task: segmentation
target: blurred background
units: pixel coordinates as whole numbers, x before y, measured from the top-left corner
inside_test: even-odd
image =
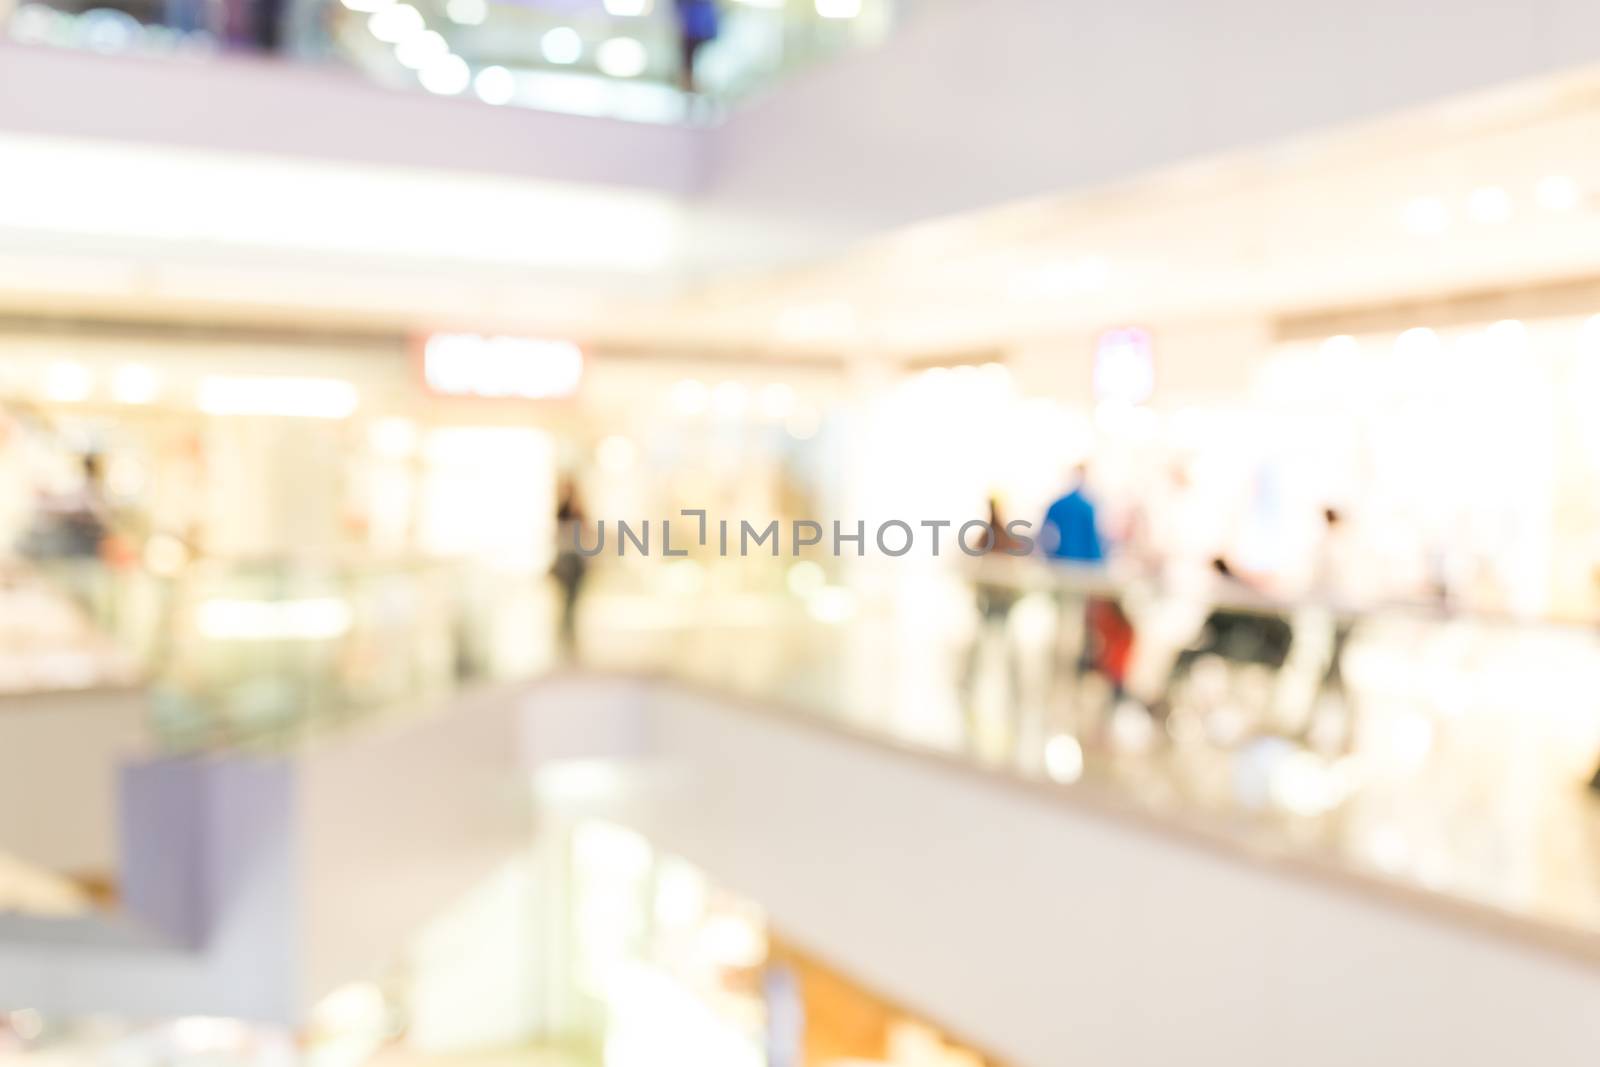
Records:
[[[1600,988],[1600,56],[1600,9],[1463,3],[1447,22],[1419,5],[1096,5],[1058,0],[180,0],[112,6],[0,3],[0,1064],[467,1064],[827,1067],[1309,1061],[1592,1062]],[[716,521],[781,526],[778,551],[718,552]],[[654,526],[652,552],[622,543],[618,523]],[[696,544],[682,509],[704,509],[714,536]],[[820,544],[792,544],[794,521],[818,523]]]

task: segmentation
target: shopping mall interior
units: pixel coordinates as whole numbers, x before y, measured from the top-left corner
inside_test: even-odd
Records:
[[[1600,1031],[1600,6],[1576,0],[1309,3],[1023,0],[102,0],[0,0],[0,1067],[1062,1067],[1067,1064],[1593,1066]]]

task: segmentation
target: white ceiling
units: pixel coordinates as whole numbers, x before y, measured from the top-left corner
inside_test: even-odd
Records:
[[[1121,320],[1288,313],[1600,274],[1600,71],[1505,89],[1285,144],[1191,164],[1102,188],[995,208],[893,232],[801,270],[739,272],[768,234],[662,193],[437,171],[281,159],[6,134],[0,137],[0,168],[10,187],[0,201],[0,307],[18,311],[427,328],[451,325],[559,333],[604,343],[794,355],[921,355],[998,346]],[[1540,183],[1558,175],[1576,184],[1579,201],[1561,210],[1539,205]],[[1417,232],[1420,197],[1448,219],[1440,233]],[[722,264],[705,284],[685,283],[687,263]],[[1510,208],[1504,222],[1474,219],[1477,209]]]

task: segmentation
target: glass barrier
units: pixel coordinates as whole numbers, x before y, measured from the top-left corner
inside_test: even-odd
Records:
[[[572,649],[564,649],[557,584],[542,572],[511,573],[464,562],[404,561],[370,565],[201,560],[123,600],[145,604],[152,727],[158,743],[174,749],[287,745],[383,714],[438,708],[444,695],[480,681],[537,677],[573,654],[582,667],[673,677],[1038,783],[1075,786],[1269,850],[1321,856],[1356,870],[1574,928],[1600,930],[1600,796],[1587,786],[1600,754],[1600,628],[1450,611],[1434,605],[1351,606],[1264,598],[1223,579],[1181,590],[1026,560],[992,560],[964,571],[941,561],[598,559],[577,600]]]
[[[103,52],[189,56],[235,51],[267,53],[319,65],[351,68],[382,85],[478,99],[486,103],[659,123],[715,121],[730,105],[801,69],[847,51],[875,45],[887,35],[897,14],[895,0],[538,0],[528,3],[457,0],[123,0],[98,6],[56,0],[28,0],[15,6],[0,4],[10,37],[22,42]]]

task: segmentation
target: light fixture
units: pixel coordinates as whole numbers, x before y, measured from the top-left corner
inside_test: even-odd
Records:
[[[496,399],[543,399],[570,395],[577,390],[583,373],[583,356],[578,344],[565,340],[465,334],[434,334],[424,344],[423,373],[426,386],[439,395]]]
[[[495,105],[509,104],[515,97],[517,88],[516,76],[504,66],[488,66],[479,71],[473,82],[475,93],[484,102]]]
[[[784,383],[772,383],[763,387],[760,394],[760,408],[763,415],[769,418],[782,419],[793,413],[795,406],[795,397],[793,389]]]
[[[573,28],[566,26],[557,26],[546,32],[540,40],[540,50],[543,57],[547,62],[558,65],[569,65],[578,61],[582,54],[583,44],[580,34]]]
[[[1469,211],[1474,220],[1487,224],[1501,224],[1509,221],[1512,214],[1512,204],[1510,196],[1504,189],[1497,186],[1486,186],[1474,190],[1469,198]]]
[[[419,71],[419,79],[423,87],[430,92],[441,95],[456,95],[466,89],[472,80],[471,72],[465,60],[455,54],[447,53],[432,60]]]
[[[1346,359],[1358,355],[1360,351],[1360,344],[1355,338],[1349,335],[1336,335],[1325,339],[1319,347],[1320,353],[1325,357],[1332,359]]]
[[[426,28],[425,20],[417,9],[406,3],[400,3],[377,10],[368,20],[368,28],[374,37],[387,43],[396,44],[413,35],[423,32]]]
[[[746,410],[749,400],[749,390],[742,384],[735,381],[725,381],[716,386],[712,394],[712,405],[717,414],[726,418],[735,418],[741,416]]]
[[[92,372],[82,364],[63,360],[54,360],[45,367],[43,382],[43,393],[48,400],[60,403],[75,403],[87,400],[93,389],[94,377]]]
[[[412,70],[420,70],[449,53],[449,45],[442,35],[432,29],[408,36],[394,47],[396,59],[403,65]]]
[[[709,391],[703,383],[695,379],[683,379],[676,383],[670,391],[670,399],[673,409],[680,415],[692,416],[704,413],[709,405]]]
[[[113,399],[120,404],[138,405],[149,404],[155,399],[159,389],[159,379],[152,369],[142,364],[130,363],[116,367],[111,379],[111,391]]]
[[[638,449],[633,440],[626,436],[614,434],[606,437],[600,441],[596,447],[596,461],[602,470],[612,474],[622,474],[633,468],[637,461]]]
[[[1434,235],[1444,232],[1449,226],[1449,211],[1443,202],[1434,197],[1418,197],[1409,202],[1406,206],[1403,213],[1404,222],[1407,229],[1417,234]]]
[[[352,11],[363,13],[373,13],[393,4],[396,0],[342,0],[343,6]]]
[[[209,376],[201,380],[197,397],[198,408],[205,414],[217,416],[264,416],[336,419],[348,417],[358,407],[359,395],[355,386],[344,380],[300,377],[249,377]]]
[[[1044,754],[1046,772],[1055,781],[1068,784],[1078,781],[1082,776],[1084,768],[1084,754],[1080,744],[1072,735],[1061,734],[1052,738],[1046,743]]]
[[[1540,179],[1535,188],[1535,198],[1541,207],[1553,211],[1568,211],[1580,206],[1583,198],[1582,189],[1573,178],[1563,175],[1551,175]]]
[[[862,7],[861,0],[815,0],[815,9],[818,15],[825,19],[849,19],[857,17],[861,13]]]
[[[197,612],[197,625],[202,636],[214,640],[325,640],[341,636],[350,629],[352,618],[350,606],[343,600],[331,597],[276,601],[218,598],[202,601]]]
[[[596,54],[596,62],[602,72],[612,77],[621,78],[635,77],[644,72],[648,64],[648,54],[646,48],[639,40],[629,37],[613,37],[601,43]]]
[[[448,0],[446,7],[446,16],[456,24],[474,26],[483,23],[488,15],[488,5],[486,0]]]
[[[1518,351],[1526,345],[1528,332],[1527,327],[1522,321],[1514,319],[1506,319],[1495,322],[1484,331],[1490,342],[1506,351]]]
[[[1415,327],[1402,332],[1396,340],[1395,351],[1397,355],[1409,357],[1420,357],[1434,354],[1439,350],[1440,342],[1438,335],[1431,329],[1424,327]]]
[[[608,14],[618,17],[637,17],[649,14],[652,8],[652,0],[604,0],[604,8]]]

